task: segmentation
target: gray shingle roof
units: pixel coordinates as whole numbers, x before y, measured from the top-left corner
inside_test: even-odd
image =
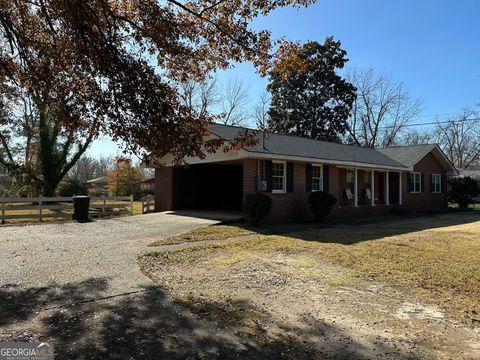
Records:
[[[262,134],[257,136],[258,142],[255,146],[245,149],[249,152],[254,153],[260,153],[276,155],[295,156],[321,160],[339,161],[357,163],[376,165],[400,168],[406,168],[403,164],[381,152],[373,149],[362,148],[357,146],[340,144],[315,140],[294,136],[281,135],[268,132],[265,141],[265,148],[262,143],[263,138]],[[225,139],[230,140],[238,137],[243,128],[218,124],[213,124],[210,129],[213,134]]]
[[[395,160],[406,167],[410,167],[432,150],[437,146],[433,144],[424,144],[422,145],[418,145],[386,148],[376,149],[381,153]]]

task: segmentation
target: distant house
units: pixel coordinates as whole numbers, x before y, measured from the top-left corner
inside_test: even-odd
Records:
[[[86,182],[89,188],[89,189],[102,190],[107,190],[107,186],[109,182],[109,178],[107,176],[103,176],[94,179],[88,180]]]
[[[269,194],[273,201],[272,210],[267,220],[273,222],[304,221],[312,218],[307,201],[309,193],[321,190],[330,192],[339,200],[330,217],[368,216],[389,213],[393,208],[409,210],[430,210],[447,207],[445,175],[457,173],[456,169],[437,145],[433,144],[382,149],[371,149],[270,133],[266,134],[257,133],[257,145],[248,148],[226,152],[221,149],[203,159],[191,157],[186,159],[188,166],[173,166],[172,155],[159,159],[159,166],[156,170],[155,191],[155,201],[156,211],[199,208],[204,209],[218,209],[241,210],[244,195],[260,191]],[[238,137],[243,128],[216,124],[210,127],[211,135],[228,141]]]
[[[155,186],[155,177],[150,177],[152,178],[148,178],[140,182],[140,190],[142,194],[154,194]]]

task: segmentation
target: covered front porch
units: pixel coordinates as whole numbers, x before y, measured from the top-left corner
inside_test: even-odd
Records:
[[[402,190],[402,172],[383,169],[373,169],[342,167],[338,167],[338,207],[344,207],[348,206],[355,207],[367,206],[371,207],[380,206],[403,205]]]

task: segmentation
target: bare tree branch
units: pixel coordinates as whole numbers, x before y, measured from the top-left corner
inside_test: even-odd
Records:
[[[387,147],[395,145],[398,141],[407,124],[416,116],[421,112],[421,101],[417,99],[412,98],[405,87],[402,83],[395,83],[384,75],[376,75],[372,69],[364,70],[353,69],[347,75],[347,79],[357,88],[357,98],[349,121],[347,142],[348,141],[360,146],[372,148],[379,147]]]
[[[457,168],[464,169],[480,166],[480,121],[477,121],[479,114],[471,109],[465,109],[463,114],[459,117],[449,119],[445,121],[438,120],[435,128],[435,132],[438,142],[450,160]]]
[[[243,82],[237,79],[230,79],[226,84],[223,90],[222,97],[222,109],[221,122],[228,125],[244,126],[248,118],[248,112],[246,108],[248,101],[248,92]]]

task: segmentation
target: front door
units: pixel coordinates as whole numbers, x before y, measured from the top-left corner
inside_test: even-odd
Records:
[[[385,175],[383,172],[379,172],[378,175],[378,194],[377,201],[380,203],[384,203],[385,189]]]

